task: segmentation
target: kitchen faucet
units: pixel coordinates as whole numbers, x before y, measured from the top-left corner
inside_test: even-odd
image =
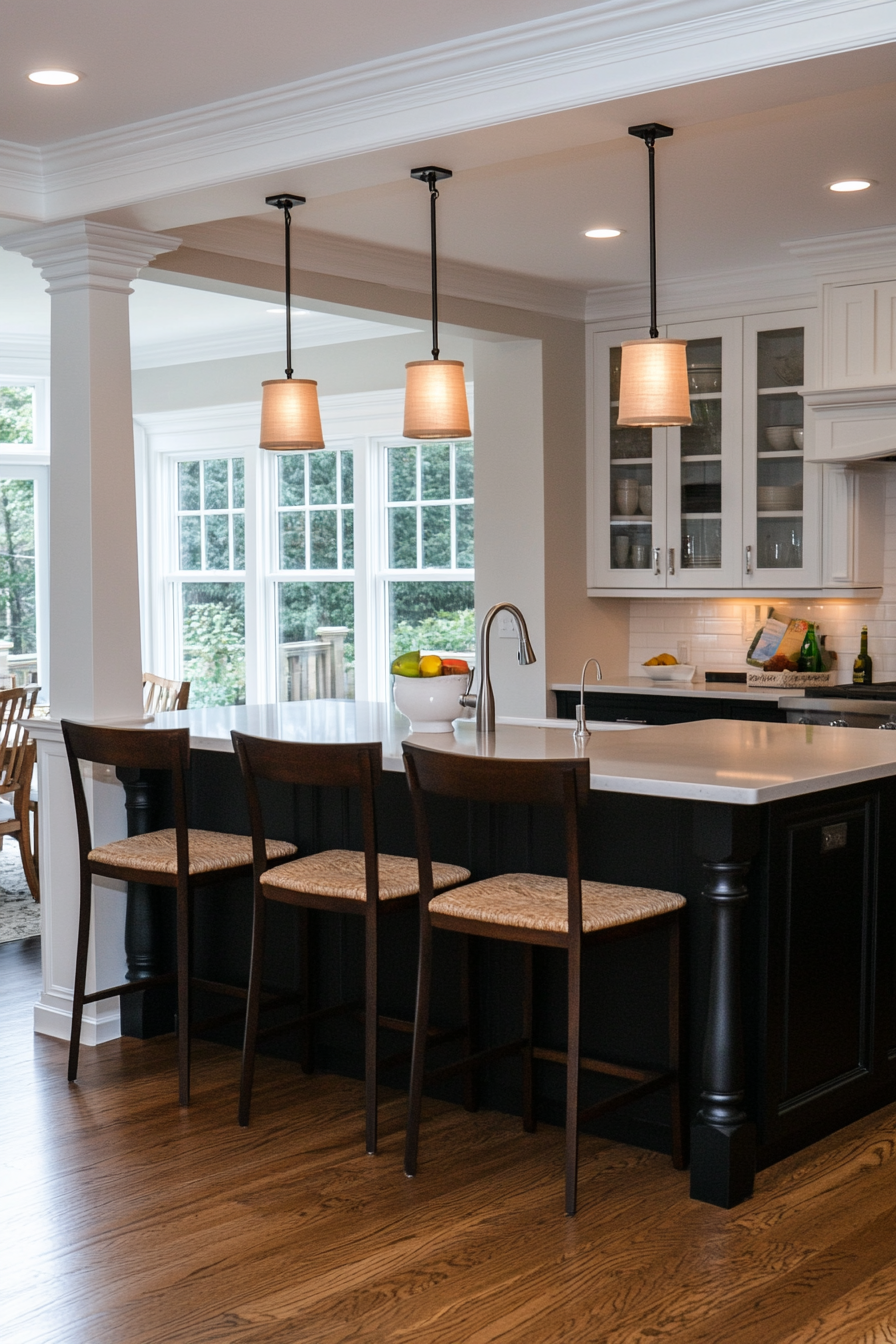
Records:
[[[590,738],[591,734],[586,721],[584,696],[585,690],[585,677],[590,664],[594,663],[598,680],[602,680],[602,673],[599,661],[593,657],[586,660],[582,670],[580,692],[580,703],[576,707],[576,725],[573,735],[576,743],[584,743]]]
[[[478,687],[477,693],[462,695],[459,702],[462,706],[476,709],[476,733],[495,733],[495,705],[490,676],[489,634],[495,618],[501,610],[509,612],[516,619],[519,635],[518,663],[525,666],[537,662],[531,645],[524,617],[514,603],[500,602],[490,608],[480,626],[477,657]]]

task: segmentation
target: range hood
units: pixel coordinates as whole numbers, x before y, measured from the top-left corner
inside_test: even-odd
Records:
[[[856,462],[885,459],[896,455],[896,385],[871,385],[805,390],[803,396],[806,418],[807,458],[820,462]]]

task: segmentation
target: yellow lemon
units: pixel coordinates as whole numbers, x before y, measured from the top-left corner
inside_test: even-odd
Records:
[[[442,665],[442,659],[436,655],[427,655],[420,659],[419,668],[420,675],[423,677],[431,677],[440,675]]]

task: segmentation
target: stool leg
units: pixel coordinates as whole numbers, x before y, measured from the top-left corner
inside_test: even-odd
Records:
[[[429,1024],[429,1013],[432,971],[432,929],[428,909],[421,909],[420,926],[418,981],[409,1094],[409,1102],[404,1169],[407,1176],[412,1177],[416,1172],[426,1044]]]
[[[567,1053],[566,1146],[566,1214],[573,1215],[576,1211],[577,1186],[580,1035],[581,940],[577,939],[568,946],[568,1030]]]
[[[532,944],[523,944],[523,1037],[528,1041],[523,1051],[523,1127],[526,1132],[536,1132],[536,1123],[534,1108],[533,1049],[533,959],[534,949]]]
[[[311,943],[313,931],[311,913],[308,908],[302,907],[298,909],[299,923],[299,935],[301,942],[300,962],[306,1015],[312,1013],[314,1000],[313,987],[314,962]],[[300,1066],[303,1073],[307,1075],[313,1072],[313,1054],[314,1040],[312,1023],[305,1021],[300,1029]]]
[[[464,1038],[464,1049],[467,1057],[476,1053],[478,1037],[478,997],[474,963],[473,959],[474,953],[473,940],[468,934],[461,934],[461,1008],[463,1020],[466,1030]],[[463,1076],[463,1096],[465,1109],[470,1112],[477,1111],[479,1103],[479,1074],[477,1069],[467,1069]]]
[[[241,1126],[248,1126],[253,1082],[264,956],[266,903],[260,884],[256,884],[254,904],[252,945],[240,1085],[238,1119]]]
[[[187,1107],[190,1103],[190,1075],[191,1017],[190,1010],[191,988],[190,982],[191,972],[190,939],[191,909],[191,893],[187,877],[183,877],[178,880],[177,895],[177,960],[179,1104]]]
[[[669,1045],[670,1067],[676,1072],[670,1088],[672,1151],[673,1166],[680,1171],[688,1166],[688,1127],[685,1120],[685,1109],[687,1102],[687,1090],[684,1064],[687,1046],[684,1038],[685,1014],[682,993],[682,977],[681,973],[684,941],[680,913],[677,912],[670,926],[669,947]]]
[[[365,914],[365,1040],[366,1150],[368,1155],[375,1155],[377,1148],[377,1068],[378,1034],[377,953],[377,902],[368,899]]]
[[[68,1081],[73,1082],[77,1077],[81,1028],[83,1012],[88,952],[92,891],[91,875],[82,871],[81,879],[79,923],[76,958],[72,1012],[72,1025],[68,1069]]]

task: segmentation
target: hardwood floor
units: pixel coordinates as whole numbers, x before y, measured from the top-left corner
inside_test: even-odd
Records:
[[[363,1085],[327,1076],[303,1077],[291,1063],[260,1059],[251,1127],[241,1131],[235,1121],[239,1061],[235,1051],[202,1043],[196,1046],[193,1107],[179,1113],[173,1041],[121,1041],[83,1052],[80,1083],[67,1086],[64,1043],[31,1034],[31,1008],[40,981],[35,942],[0,945],[0,1056],[3,1060],[0,1207],[0,1339],[6,1344],[332,1344],[345,1341],[399,1341],[403,1344],[657,1344],[890,1344],[896,1336],[896,1107],[888,1108],[759,1175],[755,1199],[729,1212],[690,1202],[686,1173],[676,1173],[667,1157],[584,1137],[579,1212],[573,1220],[562,1214],[563,1131],[546,1127],[526,1136],[513,1118],[426,1103],[419,1177],[408,1181],[400,1170],[406,1098],[386,1092],[380,1156],[371,1160],[363,1151]]]

